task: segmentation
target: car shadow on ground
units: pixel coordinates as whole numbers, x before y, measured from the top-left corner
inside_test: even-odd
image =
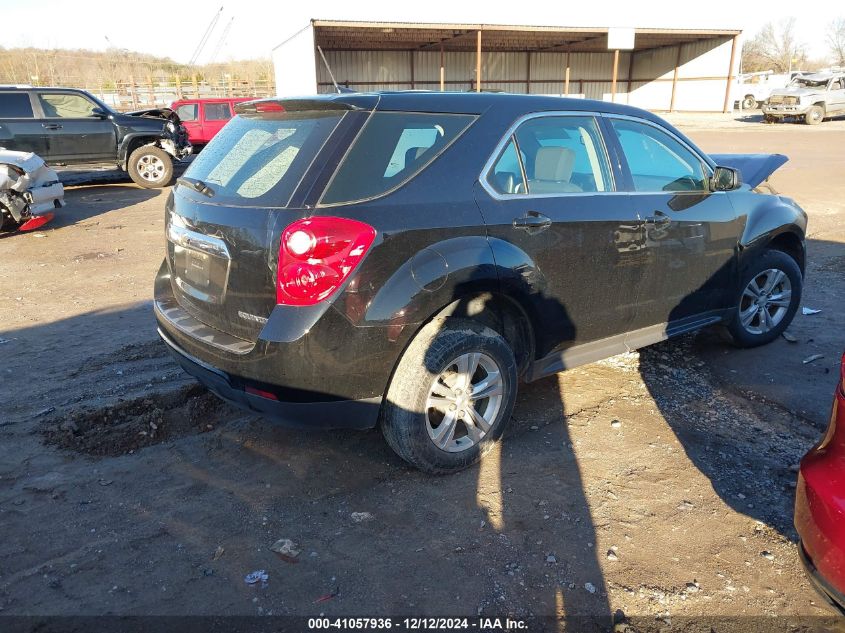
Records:
[[[714,490],[727,506],[768,526],[795,543],[798,538],[792,519],[798,463],[805,451],[822,438],[837,377],[836,368],[842,349],[834,340],[842,327],[826,328],[826,323],[837,318],[834,313],[845,292],[841,269],[845,260],[845,244],[813,239],[807,241],[808,260],[802,300],[790,326],[792,344],[780,339],[757,348],[737,349],[719,326],[641,349],[639,362],[640,376],[664,419],[682,445],[687,457],[710,481]],[[833,307],[828,314],[811,317],[817,320],[810,325],[802,314],[802,306],[823,304]],[[729,354],[756,360],[737,359],[737,369],[725,371],[715,365]],[[801,361],[820,349],[829,351],[809,366]],[[755,365],[752,376],[739,376],[736,382],[730,378],[751,363]],[[811,416],[801,412],[803,408],[825,412]],[[804,438],[804,445],[788,442],[796,437]],[[820,398],[822,403],[806,403],[808,397]]]

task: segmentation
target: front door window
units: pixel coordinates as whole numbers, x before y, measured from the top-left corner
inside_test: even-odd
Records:
[[[620,119],[612,119],[612,124],[627,161],[635,190],[639,192],[671,192],[694,191],[702,192],[707,190],[707,179],[701,160],[676,139],[652,126],[632,121]]]
[[[94,109],[98,107],[95,103],[80,95],[71,93],[39,93],[38,97],[43,111],[46,118],[85,118],[92,117]]]

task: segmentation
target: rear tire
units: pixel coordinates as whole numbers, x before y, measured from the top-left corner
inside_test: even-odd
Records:
[[[432,474],[448,474],[464,469],[477,462],[499,440],[512,413],[517,391],[517,367],[512,349],[500,334],[471,320],[455,319],[436,319],[422,328],[402,356],[390,384],[380,417],[382,431],[389,445],[403,459],[422,471]]]
[[[131,152],[128,161],[128,172],[133,182],[142,187],[152,189],[161,188],[170,184],[173,177],[173,164],[171,156],[161,149],[153,145],[144,145]]]
[[[803,285],[803,278],[799,267],[795,260],[784,252],[775,250],[766,250],[746,269],[741,280],[730,319],[725,326],[735,346],[747,348],[754,347],[768,343],[779,337],[791,322],[800,304]]]
[[[746,95],[742,101],[742,110],[751,110],[757,108],[757,102],[753,95]]]
[[[804,115],[804,120],[806,124],[811,125],[817,125],[823,121],[825,112],[821,106],[812,106],[810,110]]]

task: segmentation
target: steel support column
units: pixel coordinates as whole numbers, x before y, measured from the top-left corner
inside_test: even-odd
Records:
[[[731,87],[733,79],[734,66],[735,62],[737,45],[739,34],[733,37],[732,43],[729,67],[726,80],[726,88],[723,109],[723,113],[727,113],[729,110],[729,101],[731,93]]]
[[[678,82],[679,68],[681,61],[682,49],[682,45],[678,43],[678,49],[677,53],[676,62],[674,69],[670,102],[669,111],[673,112],[675,108],[675,103],[677,83]]]
[[[481,57],[482,35],[481,30],[477,30],[477,35],[476,60],[476,92],[481,92]]]

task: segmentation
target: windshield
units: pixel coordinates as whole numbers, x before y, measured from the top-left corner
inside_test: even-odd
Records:
[[[203,183],[210,190],[204,194],[214,198],[215,202],[226,202],[241,206],[263,206],[282,207],[286,205],[306,170],[343,115],[335,111],[331,113],[311,112],[286,113],[269,116],[235,116],[208,144],[186,170],[185,178]]]
[[[829,80],[828,79],[820,80],[816,80],[803,77],[797,77],[790,82],[790,87],[807,88],[822,88],[826,87]]]

